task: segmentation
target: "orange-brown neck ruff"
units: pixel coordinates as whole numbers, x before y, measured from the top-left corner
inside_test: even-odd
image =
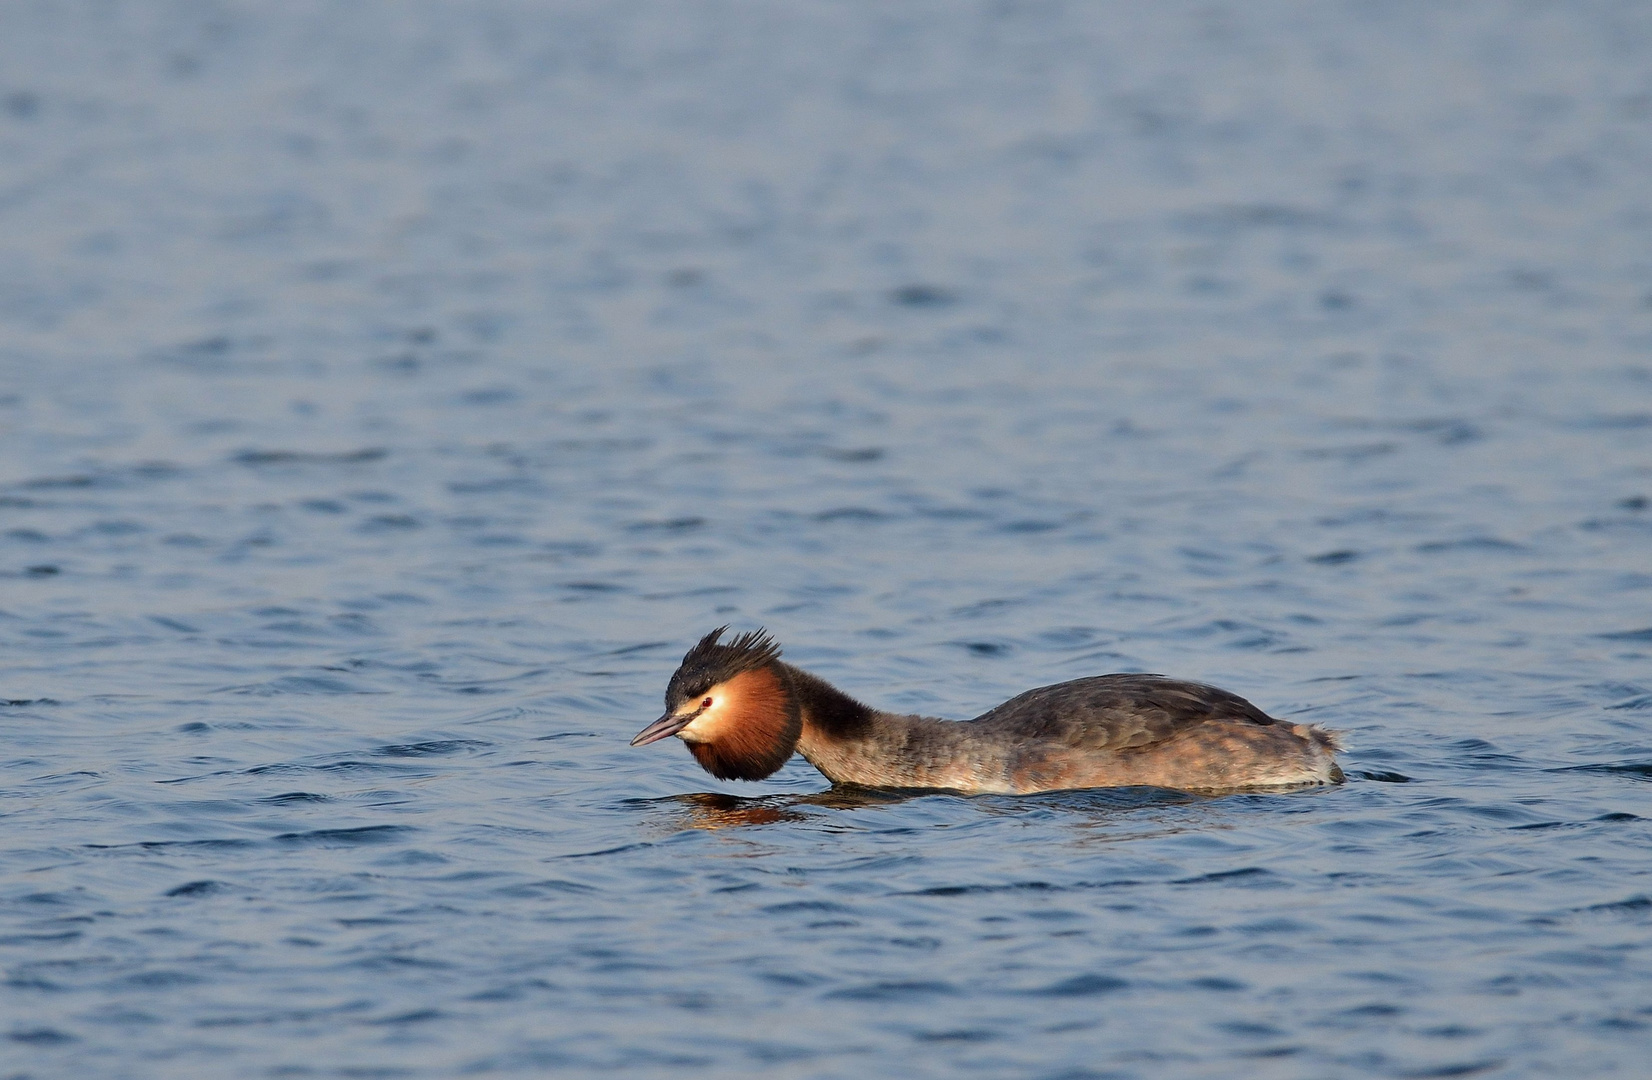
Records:
[[[709,694],[716,699],[715,715],[684,730],[684,740],[704,770],[721,779],[761,780],[779,770],[795,751],[801,730],[801,713],[774,665],[743,672],[714,688]]]

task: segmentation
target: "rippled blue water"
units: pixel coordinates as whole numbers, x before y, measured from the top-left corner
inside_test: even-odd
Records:
[[[1652,1037],[1652,187],[1652,10],[1641,4],[329,4],[13,4],[0,8],[0,973],[0,1076],[700,1075],[782,1077],[1527,1077],[1643,1075]],[[714,782],[675,744],[628,749],[691,640],[719,623],[770,627],[795,661],[876,705],[965,718],[1027,687],[1117,669],[1212,680],[1272,712],[1344,730],[1350,783],[1337,789],[1208,799],[1129,790],[1007,798],[845,796],[798,760],[764,784]]]

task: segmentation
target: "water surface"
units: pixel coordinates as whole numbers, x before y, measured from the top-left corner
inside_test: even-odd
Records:
[[[0,19],[0,726],[0,1072],[9,1077],[575,1075],[813,1077],[1525,1077],[1641,1075],[1652,1038],[1652,734],[1652,19],[1643,5],[811,4],[8,5]],[[1350,783],[1332,790],[1209,798],[1137,790],[978,798],[835,793],[800,759],[763,784],[717,783],[674,744],[630,750],[686,646],[715,624],[771,629],[794,661],[878,706],[967,718],[1028,687],[1111,670],[1153,670],[1230,687],[1275,715],[1343,730]]]

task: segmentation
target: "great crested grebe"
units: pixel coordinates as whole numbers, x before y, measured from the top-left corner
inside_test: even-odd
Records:
[[[1344,776],[1334,759],[1338,737],[1322,727],[1276,720],[1237,695],[1210,686],[1144,674],[1115,674],[1089,677],[1029,690],[967,722],[885,712],[865,706],[812,674],[780,661],[779,645],[761,629],[720,644],[726,626],[707,634],[687,654],[667,685],[665,714],[636,735],[633,747],[677,735],[707,772],[721,779],[761,780],[775,773],[797,751],[834,784],[1008,794],[1104,787],[1148,786],[1200,792],[1286,788],[1342,782]]]

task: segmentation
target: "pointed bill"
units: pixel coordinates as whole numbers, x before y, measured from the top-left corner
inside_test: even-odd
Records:
[[[630,746],[643,746],[675,735],[694,719],[697,713],[686,716],[680,716],[668,713],[646,727],[631,740]]]

